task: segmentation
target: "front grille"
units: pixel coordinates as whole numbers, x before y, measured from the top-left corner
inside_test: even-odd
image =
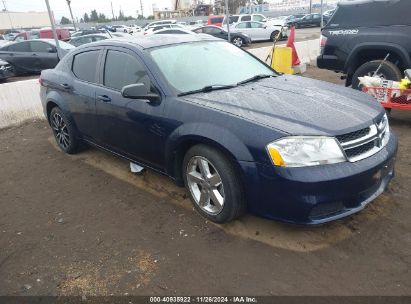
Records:
[[[348,158],[353,158],[368,152],[374,148],[376,146],[374,141],[372,141],[370,142],[356,147],[351,149],[346,149],[345,152]]]
[[[366,128],[345,134],[337,136],[337,140],[338,139],[340,143],[343,143],[355,140],[365,136],[369,134],[370,130],[370,126]]]
[[[389,132],[386,131],[390,129],[389,128],[388,121],[385,115],[377,123],[365,128],[352,132],[336,136],[336,138],[339,142],[345,153],[348,160],[354,162],[363,159],[372,155],[378,152],[388,140]]]

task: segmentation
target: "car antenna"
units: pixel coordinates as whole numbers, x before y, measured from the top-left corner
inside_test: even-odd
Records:
[[[381,69],[383,64],[386,62],[390,55],[390,53],[388,53],[384,59],[380,64],[374,73],[372,77],[375,77],[378,73],[380,69]]]

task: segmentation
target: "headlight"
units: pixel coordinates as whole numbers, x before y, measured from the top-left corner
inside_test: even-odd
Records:
[[[313,136],[292,136],[290,137],[286,137],[271,143],[267,145],[267,150],[274,165],[285,167],[299,167],[320,165],[337,163],[347,161],[336,139],[331,137]]]

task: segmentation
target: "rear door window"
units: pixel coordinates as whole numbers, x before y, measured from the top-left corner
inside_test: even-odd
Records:
[[[121,90],[125,86],[131,84],[140,83],[144,83],[144,84],[149,92],[150,88],[150,80],[145,68],[143,66],[137,59],[129,54],[122,52],[113,50],[109,50],[107,53],[105,65],[104,70],[104,86],[117,90]]]
[[[24,42],[16,43],[9,46],[8,47],[8,51],[15,52],[30,52],[30,47],[29,42],[25,41]]]
[[[75,76],[81,80],[89,82],[96,83],[96,74],[98,59],[100,51],[98,50],[94,50],[92,51],[88,51],[75,55],[73,59],[72,70]]]
[[[245,16],[242,16],[241,21],[251,21],[251,16],[249,15]]]
[[[31,51],[34,52],[44,53],[48,53],[52,46],[47,43],[39,41],[31,41],[30,43]]]

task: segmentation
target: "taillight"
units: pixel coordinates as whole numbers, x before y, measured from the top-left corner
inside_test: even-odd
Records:
[[[325,47],[325,46],[327,42],[327,37],[326,37],[322,35],[321,34],[320,41],[320,47],[323,47],[321,48]]]

